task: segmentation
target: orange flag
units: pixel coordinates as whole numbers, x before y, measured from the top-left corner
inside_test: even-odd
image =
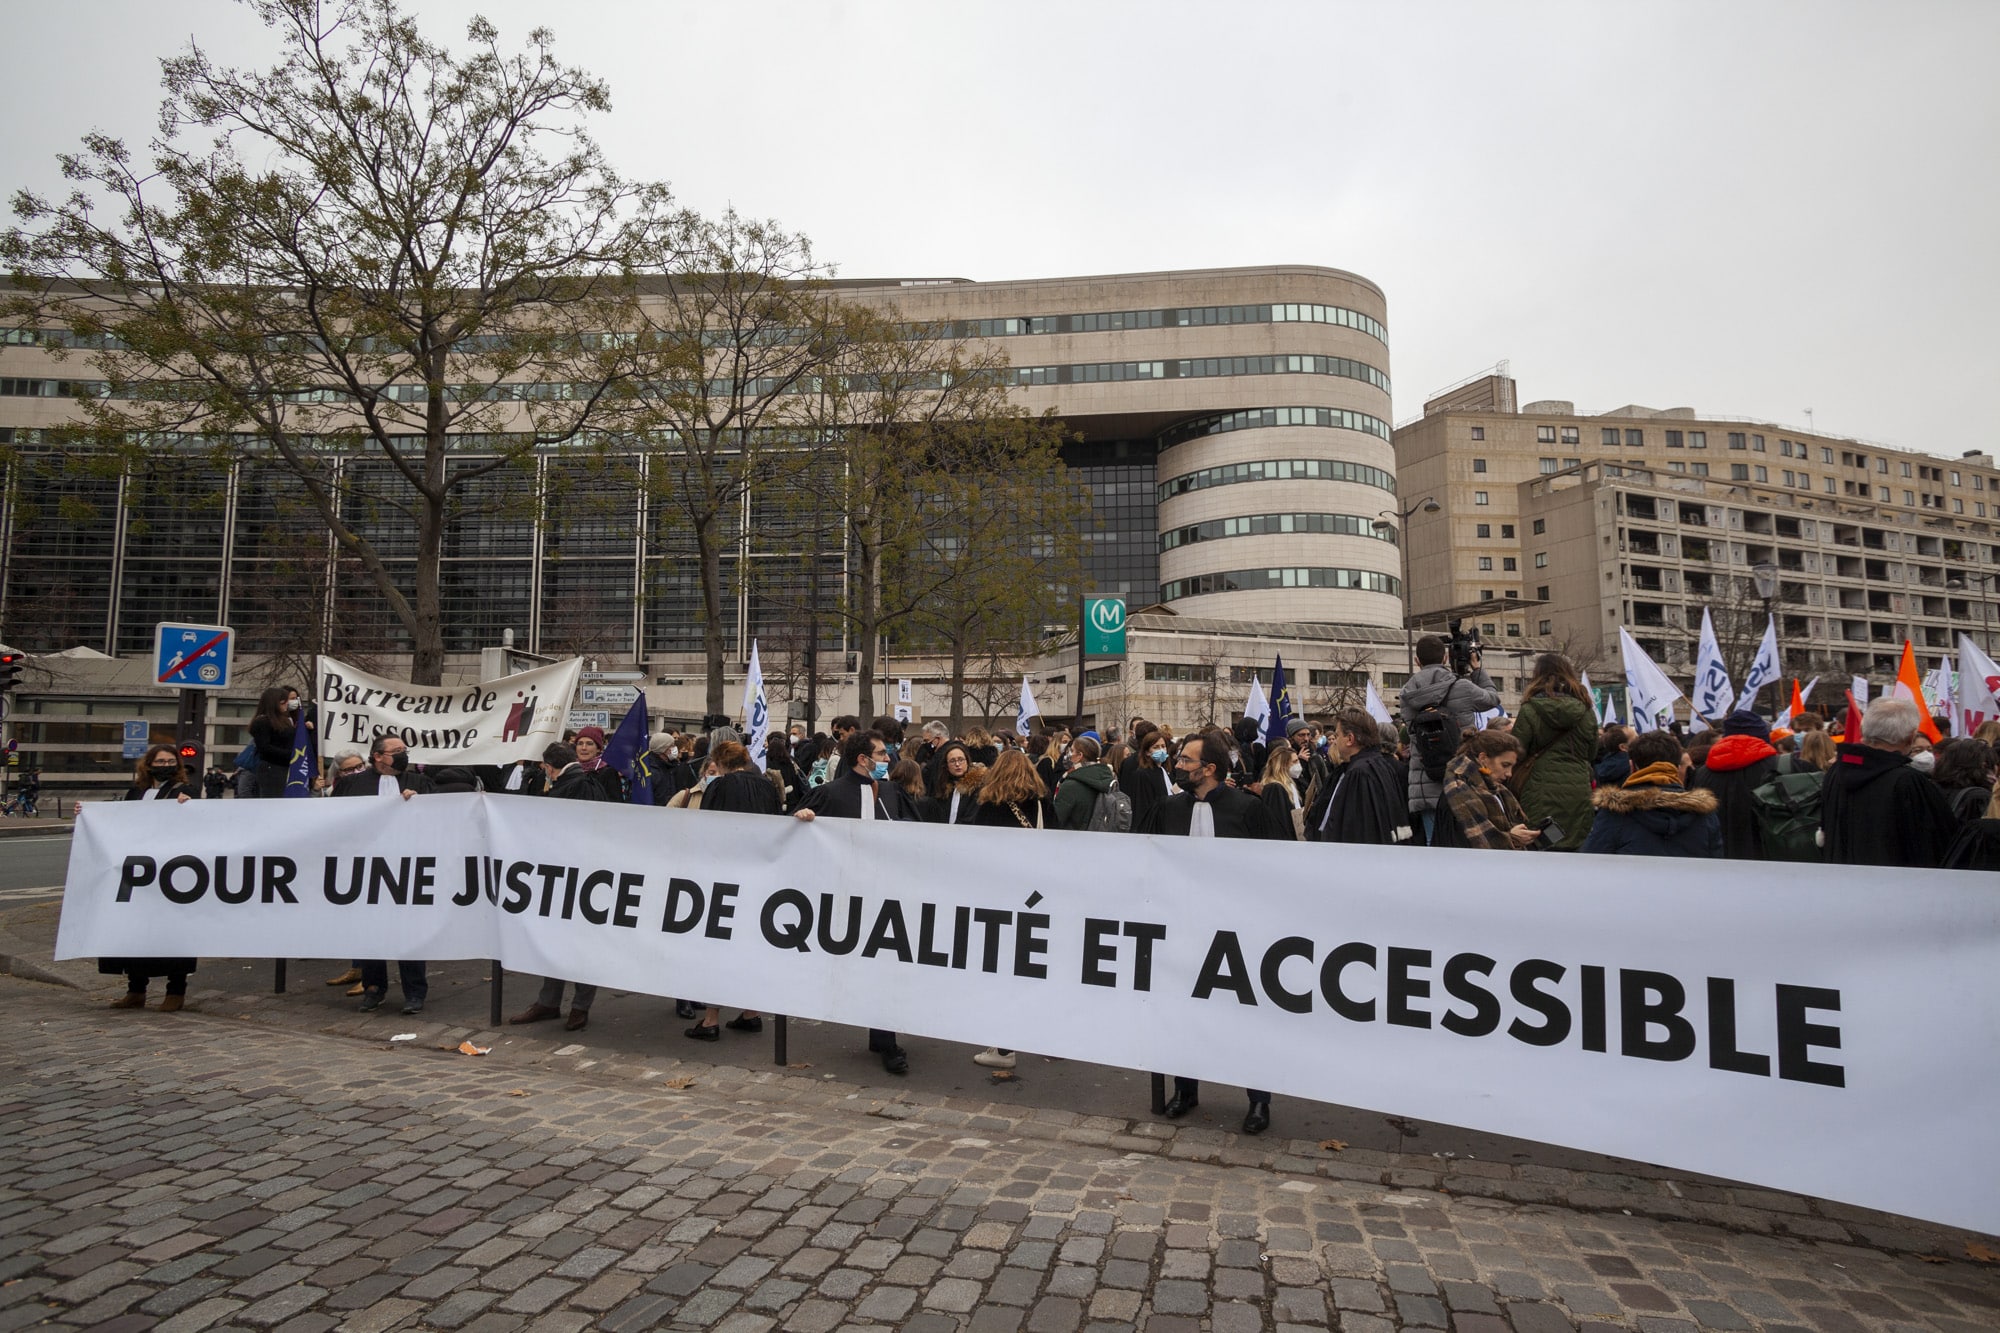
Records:
[[[1897,674],[1896,688],[1907,692],[1907,697],[1916,704],[1920,715],[1920,730],[1934,745],[1942,742],[1942,736],[1930,715],[1930,709],[1923,692],[1919,670],[1911,642],[1906,638]]]
[[[1805,712],[1805,706],[1798,679],[1793,677],[1792,686],[1790,712],[1792,717],[1796,719]]]

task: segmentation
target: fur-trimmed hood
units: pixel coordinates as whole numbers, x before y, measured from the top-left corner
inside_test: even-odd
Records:
[[[1644,811],[1667,811],[1682,812],[1698,816],[1712,813],[1718,808],[1714,793],[1704,790],[1686,790],[1676,787],[1642,786],[1636,787],[1599,788],[1594,794],[1593,803],[1597,808],[1620,814],[1634,814]]]

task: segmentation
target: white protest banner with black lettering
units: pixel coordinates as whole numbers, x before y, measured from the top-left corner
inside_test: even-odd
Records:
[[[2000,896],[1982,875],[1824,866],[1795,873],[1753,863],[1219,841],[681,812],[487,795],[290,803],[254,821],[224,803],[86,805],[75,836],[57,954],[498,958],[519,971],[1201,1078],[1637,1159],[1979,1229],[2000,1232],[2000,1144],[1988,1123],[2000,1086]],[[1032,868],[1063,864],[1056,882]]]
[[[328,656],[317,658],[317,699],[323,752],[333,754],[349,749],[366,754],[377,737],[394,736],[404,740],[413,762],[432,766],[505,764],[521,759],[538,759],[547,745],[558,740],[584,664],[578,658],[489,681],[449,686],[418,686],[369,674]]]

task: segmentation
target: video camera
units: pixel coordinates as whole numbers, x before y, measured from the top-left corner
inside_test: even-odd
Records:
[[[1474,629],[1469,631],[1463,629],[1461,620],[1453,619],[1448,622],[1447,659],[1451,671],[1458,677],[1469,676],[1479,665],[1481,646],[1478,631]]]

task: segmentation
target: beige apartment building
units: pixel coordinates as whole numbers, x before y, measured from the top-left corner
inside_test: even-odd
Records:
[[[1692,408],[1652,409],[1635,406],[1584,416],[1565,400],[1516,404],[1512,378],[1490,373],[1441,393],[1395,433],[1403,506],[1417,508],[1408,528],[1412,618],[1426,628],[1460,617],[1487,641],[1520,656],[1552,645],[1616,675],[1620,625],[1674,675],[1690,675],[1703,608],[1711,608],[1733,674],[1747,664],[1770,608],[1788,673],[1891,676],[1906,637],[1931,664],[1965,631],[1979,639],[2000,619],[2000,470],[1985,452],[1946,458],[1753,421],[1700,417]]]

